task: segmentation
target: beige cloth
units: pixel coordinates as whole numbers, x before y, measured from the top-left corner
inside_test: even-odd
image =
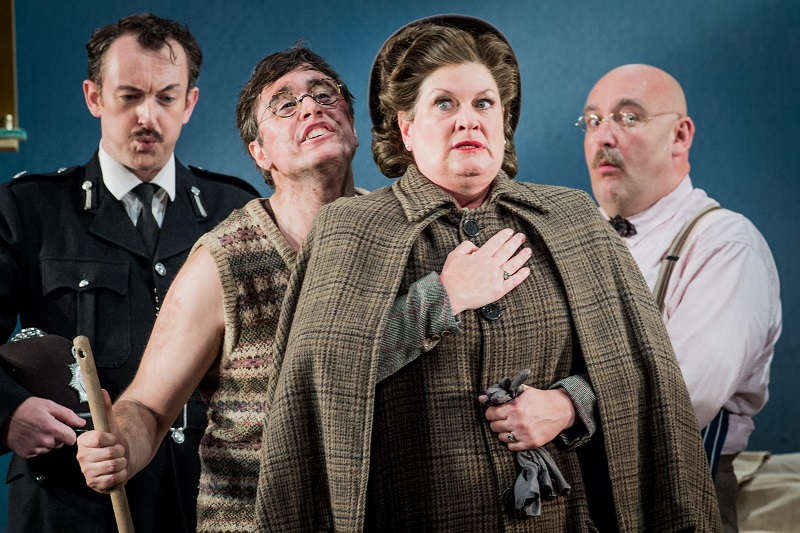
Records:
[[[772,455],[768,452],[753,452],[745,451],[740,454],[734,462],[734,468],[739,484],[739,493],[737,506],[739,529],[741,533],[775,533],[790,532],[794,533],[800,531],[800,453]]]

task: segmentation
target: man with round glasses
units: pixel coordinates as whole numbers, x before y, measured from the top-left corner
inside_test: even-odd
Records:
[[[704,429],[711,466],[718,460],[715,481],[725,531],[737,531],[736,518],[737,483],[731,462],[743,450],[754,427],[752,418],[766,404],[770,362],[782,325],[778,275],[769,247],[758,230],[742,215],[723,209],[701,189],[695,189],[689,176],[689,151],[695,131],[680,84],[666,72],[648,65],[624,65],[609,72],[592,88],[577,124],[585,133],[584,147],[593,192],[602,212],[619,232],[639,266],[650,288],[655,290],[674,349],[686,381],[700,427]],[[707,210],[686,235],[682,254],[671,246],[686,225]],[[715,438],[722,444],[721,453],[711,445]],[[669,264],[673,262],[674,274],[668,278]]]

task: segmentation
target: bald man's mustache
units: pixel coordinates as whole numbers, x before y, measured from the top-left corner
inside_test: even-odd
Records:
[[[617,150],[609,148],[604,148],[599,150],[598,150],[592,161],[592,168],[596,169],[600,161],[606,161],[622,169],[626,165],[622,157]]]
[[[139,130],[138,130],[129,135],[129,138],[133,140],[138,139],[144,137],[149,137],[153,138],[157,142],[163,142],[164,140],[163,135],[157,131],[152,129],[144,128]]]

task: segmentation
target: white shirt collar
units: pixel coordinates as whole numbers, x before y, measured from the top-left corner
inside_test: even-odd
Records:
[[[691,194],[693,190],[692,183],[688,173],[674,190],[649,207],[632,216],[626,218],[636,228],[637,234],[633,236],[624,238],[625,242],[631,246],[640,240],[656,227],[675,216],[681,206]],[[600,207],[601,214],[607,219],[612,218]]]
[[[140,179],[124,166],[109,155],[103,148],[101,139],[99,150],[99,161],[105,186],[116,199],[120,200],[134,188],[141,183]],[[166,191],[171,201],[175,199],[176,181],[176,166],[173,152],[167,162],[157,174],[151,182]]]

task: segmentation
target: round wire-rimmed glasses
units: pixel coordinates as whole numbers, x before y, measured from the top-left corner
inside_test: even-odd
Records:
[[[273,95],[266,107],[270,109],[274,115],[283,118],[288,118],[294,115],[298,110],[303,99],[310,96],[317,104],[327,106],[335,104],[341,97],[341,86],[330,78],[321,78],[312,82],[308,92],[298,97],[287,91],[282,91]]]

